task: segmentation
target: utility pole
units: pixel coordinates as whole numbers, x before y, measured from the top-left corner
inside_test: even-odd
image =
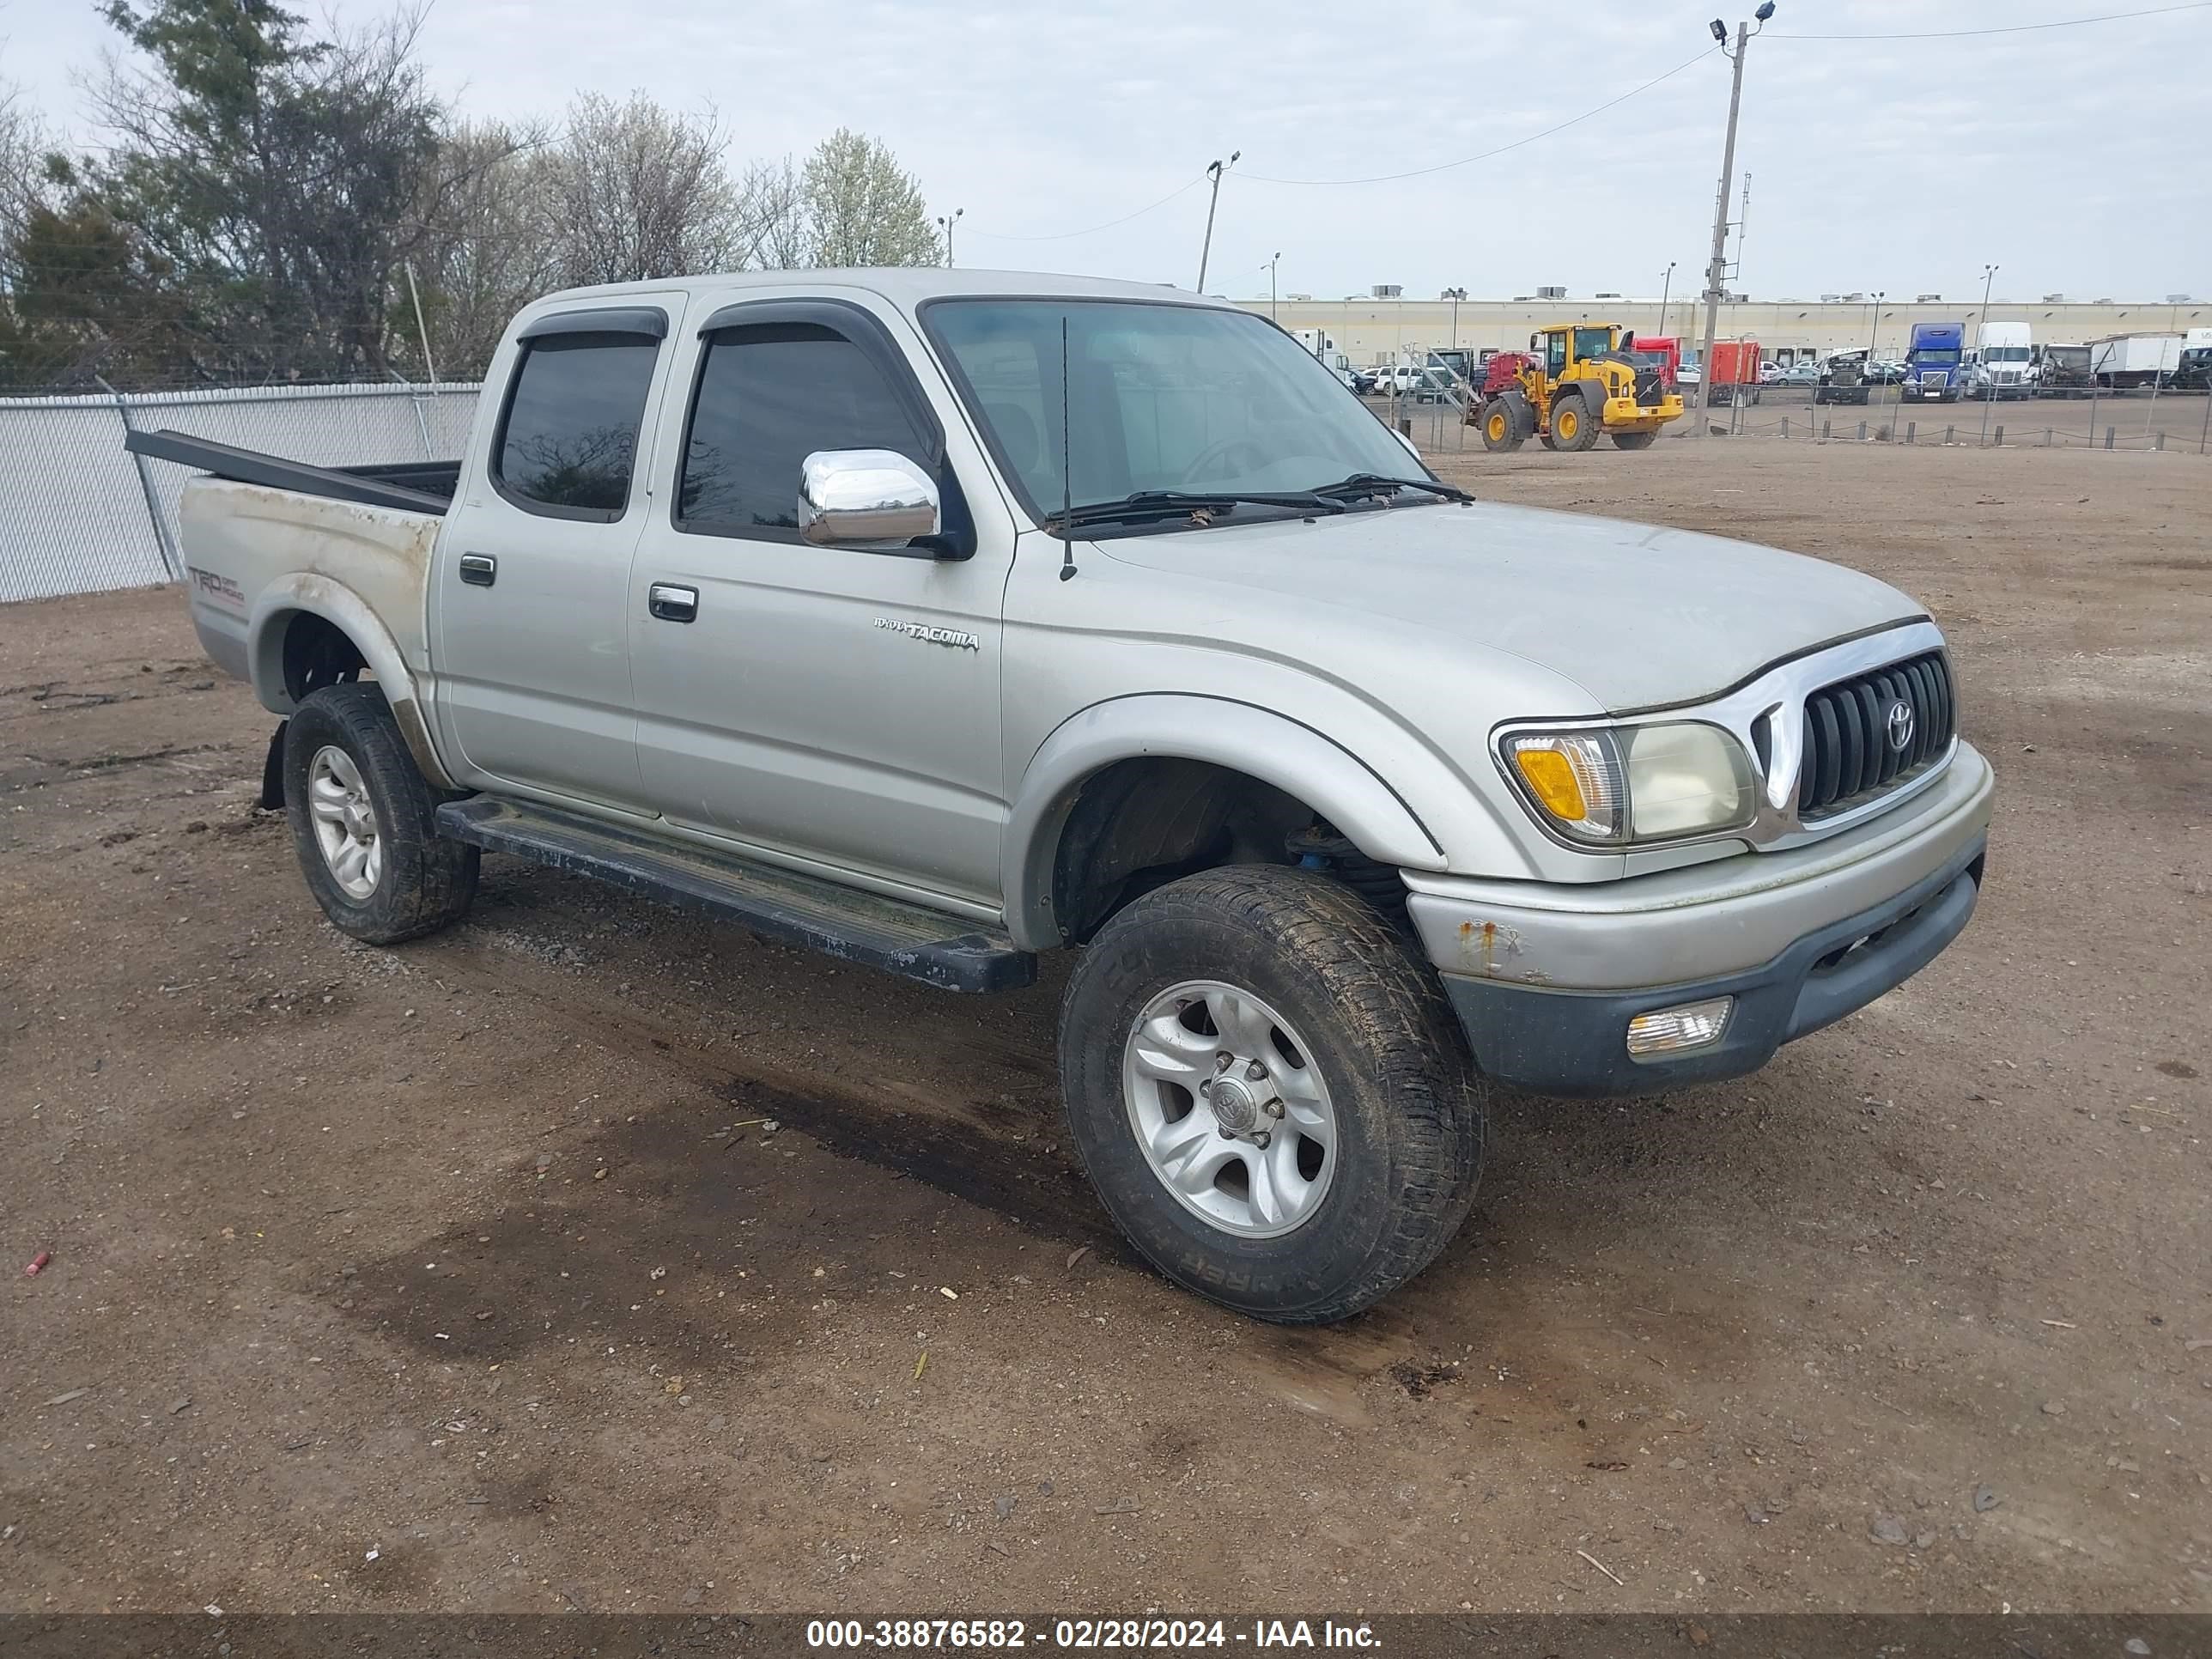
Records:
[[[945,264],[949,269],[953,264],[953,228],[958,219],[964,215],[964,208],[954,210],[951,215],[937,217],[936,222],[943,234],[945,244]]]
[[[1467,298],[1467,290],[1462,285],[1443,290],[1443,297],[1449,298],[1452,303],[1450,333],[1450,347],[1456,350],[1457,331],[1457,313],[1459,304]]]
[[[1223,173],[1239,159],[1242,151],[1233,151],[1226,162],[1218,159],[1210,163],[1206,170],[1212,179],[1212,190],[1196,291],[1203,295],[1208,261],[1210,257],[1210,245]]]
[[[1667,336],[1667,320],[1671,294],[1671,277],[1678,262],[1671,261],[1663,274],[1662,312],[1657,333],[1662,338]]]
[[[1717,331],[1717,313],[1725,283],[1729,201],[1732,185],[1746,52],[1753,30],[1750,24],[1739,22],[1732,59],[1733,70],[1731,96],[1721,173],[1717,195],[1712,240],[1708,265],[1698,397],[1705,401],[1710,401],[1712,353]],[[1727,54],[1727,29],[1722,20],[1715,19],[1708,25],[1715,39]],[[1774,0],[1765,0],[1753,15],[1761,27],[1775,12]],[[1693,437],[1706,435],[1706,422],[1700,417],[1692,429]]]
[[[1991,408],[1996,394],[1996,381],[1995,374],[1978,341],[1978,355],[1984,386],[1984,410],[1982,424],[1981,441],[1986,444]],[[1990,320],[1990,305],[1995,274],[2000,267],[1994,263],[1985,264],[1985,288],[1984,306],[1981,310],[1980,334],[1984,340]]]
[[[1277,321],[1277,270],[1281,254],[1279,250],[1272,255],[1267,269],[1270,275],[1270,321]]]

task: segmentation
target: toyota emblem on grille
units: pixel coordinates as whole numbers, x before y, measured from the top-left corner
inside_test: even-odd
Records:
[[[1892,750],[1901,753],[1910,746],[1913,738],[1915,727],[1915,714],[1911,704],[1902,700],[1893,702],[1887,711],[1886,722],[1887,744]]]

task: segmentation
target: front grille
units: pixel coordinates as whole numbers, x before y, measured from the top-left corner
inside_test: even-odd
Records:
[[[1797,801],[1799,821],[1809,823],[1853,809],[1912,778],[1947,753],[1955,732],[1955,698],[1948,660],[1938,650],[1821,688],[1807,697],[1803,718],[1803,755]],[[1911,736],[1900,750],[1889,741],[1891,710],[1900,702],[1912,711]]]
[[[1634,380],[1635,397],[1639,406],[1648,407],[1658,404],[1663,395],[1661,371],[1656,367],[1639,367],[1635,373]]]

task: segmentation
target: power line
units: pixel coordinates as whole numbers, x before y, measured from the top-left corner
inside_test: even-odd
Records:
[[[1610,100],[1559,124],[1483,153],[1426,167],[1389,174],[1359,178],[1325,179],[1279,178],[1243,172],[1231,175],[1237,179],[1290,185],[1327,186],[1364,185],[1428,175],[1488,160],[1559,133],[1614,107],[1678,75],[1720,50],[1717,46],[1708,48],[1665,72]]]
[[[1966,38],[2043,31],[2170,15],[2186,11],[2212,9],[2212,0],[2190,0],[2190,3],[2174,4],[2153,9],[2038,23],[1934,32],[1847,34],[1833,33],[1809,34],[1780,33],[1775,39],[1806,41],[1901,41]]]
[[[1040,242],[1073,239],[1120,226],[1151,212],[1182,195],[1204,180],[1206,175],[1201,173],[1159,199],[1122,217],[1083,229],[1042,235],[1030,235],[994,233],[971,227],[969,235],[1019,242]]]

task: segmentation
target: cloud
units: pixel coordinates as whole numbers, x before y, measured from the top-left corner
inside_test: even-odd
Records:
[[[1705,16],[1750,10],[1620,0],[1489,4],[1424,0],[1368,9],[1292,0],[1089,0],[1079,5],[817,0],[802,8],[735,0],[439,0],[422,40],[436,82],[479,113],[556,112],[578,88],[717,106],[749,155],[803,151],[841,124],[883,137],[920,176],[936,210],[961,207],[960,260],[1190,283],[1207,204],[1202,187],[1093,236],[1026,240],[1121,219],[1194,179],[1210,159],[1243,151],[1222,191],[1209,287],[1264,294],[1267,257],[1280,248],[1282,288],[1333,296],[1396,281],[1414,295],[1461,283],[1479,293],[1524,294],[1540,283],[1654,295],[1670,260],[1680,293],[1704,264],[1728,97],[1728,64],[1717,54],[1601,116],[1491,161],[1392,183],[1332,188],[1268,185],[1257,178],[1334,179],[1401,172],[1499,147],[1611,99],[1706,46]],[[2212,241],[2191,173],[2202,110],[2156,69],[2203,57],[2212,44],[2212,11],[1971,40],[1836,42],[1786,36],[1930,27],[1925,0],[1781,0],[1780,15],[1750,51],[1738,161],[1753,183],[1741,287],[1768,296],[1856,289],[1962,293],[1995,258],[2003,288],[2154,295],[2203,282]],[[23,81],[52,117],[76,117],[66,71],[89,64],[106,35],[87,0],[21,0],[0,14],[0,76]],[[2091,0],[1951,0],[1939,26],[1966,30],[2046,21],[2097,10]],[[337,0],[341,19],[384,9],[383,0]]]

